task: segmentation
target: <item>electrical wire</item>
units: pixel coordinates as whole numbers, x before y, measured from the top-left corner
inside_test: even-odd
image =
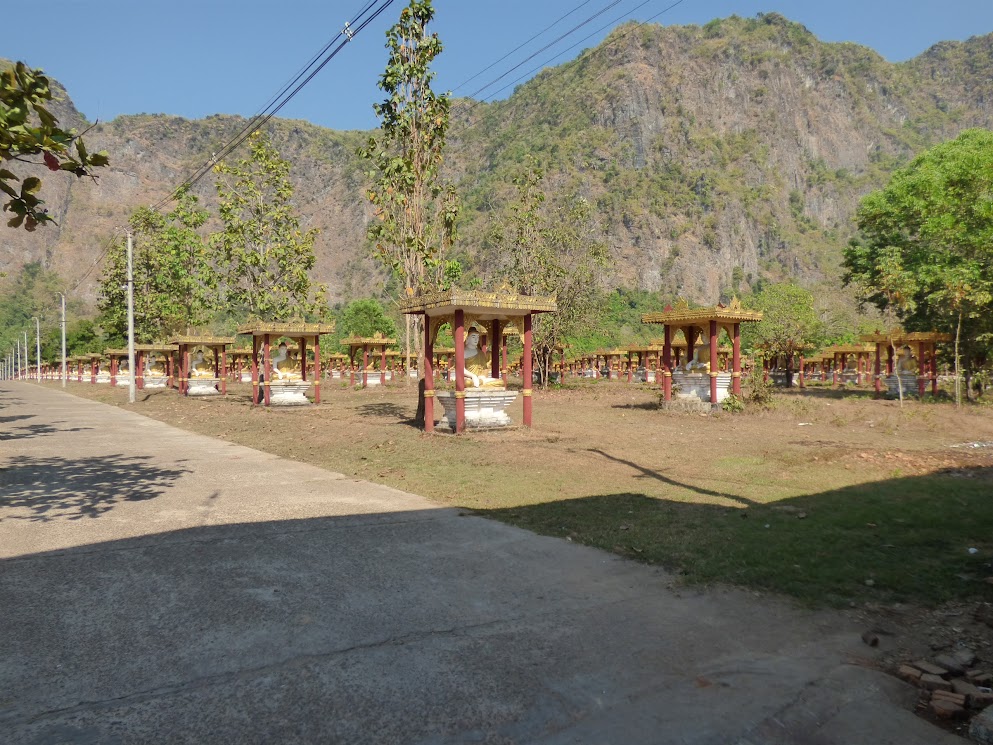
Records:
[[[622,14],[566,48],[557,52],[543,61],[540,65],[529,70],[509,83],[489,94],[481,99],[473,101],[453,111],[453,116],[467,116],[480,106],[492,100],[503,91],[516,85],[544,68],[551,62],[596,36],[604,30],[613,26],[631,14],[654,0],[644,0],[640,4]],[[684,2],[686,0],[677,0],[644,21],[638,22],[628,30],[592,50],[591,54],[601,53],[606,49],[622,40],[635,30],[655,20]],[[506,73],[495,79],[482,89],[490,87],[515,69],[519,69],[520,64]],[[462,126],[460,131],[465,132],[476,125],[467,121]]]
[[[267,123],[290,101],[356,36],[393,4],[395,0],[370,0],[354,18],[346,23],[344,28],[324,45],[299,72],[272,97],[267,104],[234,135],[208,161],[185,178],[181,184],[153,206],[153,210],[158,211],[175,198],[176,194],[182,189],[191,187],[202,179],[220,162],[233,152],[247,139]],[[379,6],[372,10],[378,1]]]
[[[473,75],[451,90],[453,93],[461,89],[470,82],[474,80],[528,45],[558,24],[563,20],[591,2],[593,0],[585,0],[580,5],[573,8],[546,27],[515,48]]]

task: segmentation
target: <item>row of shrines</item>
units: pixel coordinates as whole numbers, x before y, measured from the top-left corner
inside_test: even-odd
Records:
[[[410,298],[400,306],[403,313],[423,318],[425,429],[434,428],[434,402],[439,401],[445,410],[438,426],[458,432],[468,427],[496,427],[511,424],[506,411],[519,392],[508,390],[507,337],[520,335],[523,350],[517,367],[522,378],[523,424],[532,425],[533,318],[536,314],[556,312],[555,297],[522,296],[507,290],[491,292],[453,290]],[[315,403],[321,400],[322,361],[319,337],[334,332],[333,324],[255,322],[238,328],[238,333],[252,337],[251,349],[232,349],[235,337],[176,336],[166,344],[136,345],[136,380],[138,387],[174,387],[186,395],[225,394],[229,377],[253,384],[253,405],[306,405],[311,386]],[[643,323],[663,326],[663,338],[656,344],[604,351],[567,360],[561,347],[551,350],[559,356],[554,366],[561,376],[593,374],[628,378],[662,383],[663,398],[717,405],[729,395],[741,395],[742,359],[741,324],[761,321],[761,312],[744,309],[736,299],[728,305],[691,309],[685,303],[643,316]],[[408,374],[400,353],[389,349],[396,340],[379,336],[341,340],[350,353],[328,356],[331,377],[350,377],[352,383],[382,383],[395,374]],[[894,339],[892,335],[874,336],[876,385],[880,390],[882,350],[888,349],[887,375],[910,373],[905,359],[894,359],[893,350],[918,344],[919,373],[903,382],[905,390],[923,389],[924,374],[936,386],[936,345],[944,337],[917,334]],[[118,382],[129,352],[113,348],[102,355],[83,355],[72,358],[79,380],[88,366],[92,382]],[[854,353],[859,371],[868,366],[869,345],[852,352],[840,347],[799,362],[800,386],[807,377],[825,377],[831,363],[837,371]],[[451,330],[455,348],[436,348],[438,331],[447,325]],[[439,366],[454,380],[454,390],[435,390]],[[109,360],[110,371],[100,370],[101,358]],[[377,360],[379,378],[369,376]],[[722,332],[731,345],[719,346]],[[361,368],[355,361],[361,352]]]

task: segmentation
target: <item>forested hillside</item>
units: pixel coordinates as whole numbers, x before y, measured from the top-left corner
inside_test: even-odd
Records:
[[[500,256],[494,246],[515,173],[529,153],[543,161],[553,198],[582,196],[593,203],[615,259],[611,284],[633,290],[660,291],[714,303],[721,293],[744,292],[758,280],[791,277],[822,291],[822,303],[848,303],[838,285],[840,252],[852,233],[852,216],[858,200],[919,151],[972,126],[993,127],[993,35],[940,44],[911,61],[892,65],[864,46],[822,43],[804,28],[774,13],[754,19],[728,18],[699,27],[624,26],[570,63],[546,71],[494,105],[455,101],[447,167],[465,202],[459,251],[473,273],[487,280],[499,270]],[[113,164],[94,182],[47,174],[44,194],[58,223],[30,234],[9,229],[0,233],[0,271],[10,272],[38,260],[73,284],[96,262],[115,226],[123,225],[132,207],[157,201],[211,155],[244,121],[222,114],[199,121],[140,113],[95,126],[86,139],[92,150],[107,149]],[[381,292],[385,278],[368,253],[364,231],[369,212],[364,195],[365,175],[355,152],[368,133],[331,131],[305,122],[281,120],[270,125],[277,146],[292,163],[298,204],[309,225],[319,227],[317,279],[328,283],[336,301]],[[86,304],[93,304],[99,268],[88,273],[75,294]],[[58,113],[67,124],[85,124],[67,99]],[[195,189],[209,206],[216,200],[210,176]]]

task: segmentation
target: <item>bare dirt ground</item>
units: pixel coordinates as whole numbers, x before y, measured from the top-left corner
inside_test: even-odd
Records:
[[[660,411],[657,392],[647,386],[605,381],[580,383],[574,388],[535,392],[535,428],[428,437],[410,424],[416,404],[416,388],[401,385],[354,390],[329,380],[323,387],[324,403],[304,409],[267,409],[249,406],[249,386],[231,385],[226,399],[184,399],[172,391],[140,391],[135,409],[148,416],[190,430],[423,495],[438,502],[487,513],[532,528],[516,511],[548,503],[636,495],[672,503],[734,510],[780,503],[878,482],[893,483],[937,473],[960,475],[993,489],[993,408],[972,406],[959,410],[947,404],[871,400],[867,392],[849,394],[823,389],[778,394],[771,409],[710,416]],[[849,604],[870,633],[877,634],[886,668],[966,647],[975,651],[984,670],[993,666],[993,584],[969,597],[929,606],[858,597]],[[126,407],[127,390],[72,383],[69,392]],[[655,561],[642,549],[608,543],[597,544],[640,560]],[[960,722],[944,725],[960,733],[966,725]],[[520,422],[520,398],[510,412]],[[569,540],[582,538],[564,528],[561,534]],[[992,535],[982,551],[993,551]]]

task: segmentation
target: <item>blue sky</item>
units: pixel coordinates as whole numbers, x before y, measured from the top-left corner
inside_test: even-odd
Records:
[[[124,113],[165,113],[193,118],[219,112],[252,115],[364,5],[364,0],[286,0],[276,3],[253,0],[47,0],[45,24],[22,25],[15,34],[0,35],[0,57],[19,59],[43,68],[66,85],[77,106],[87,117],[106,121]],[[776,11],[805,25],[825,41],[851,41],[871,47],[891,61],[902,61],[920,53],[937,42],[993,32],[993,0],[686,0],[656,20],[664,24],[701,24],[718,17]],[[567,19],[513,57],[457,93],[466,94],[615,0],[436,0],[436,29],[446,46],[437,64],[439,89],[452,89],[574,8]],[[385,63],[384,34],[407,0],[397,0],[382,16],[359,35],[280,114],[340,129],[376,127],[372,104],[380,98],[375,83]],[[521,68],[522,73],[615,18],[646,20],[671,5],[674,0],[622,0],[570,39]],[[596,44],[608,31],[604,31],[556,60],[561,62]]]

